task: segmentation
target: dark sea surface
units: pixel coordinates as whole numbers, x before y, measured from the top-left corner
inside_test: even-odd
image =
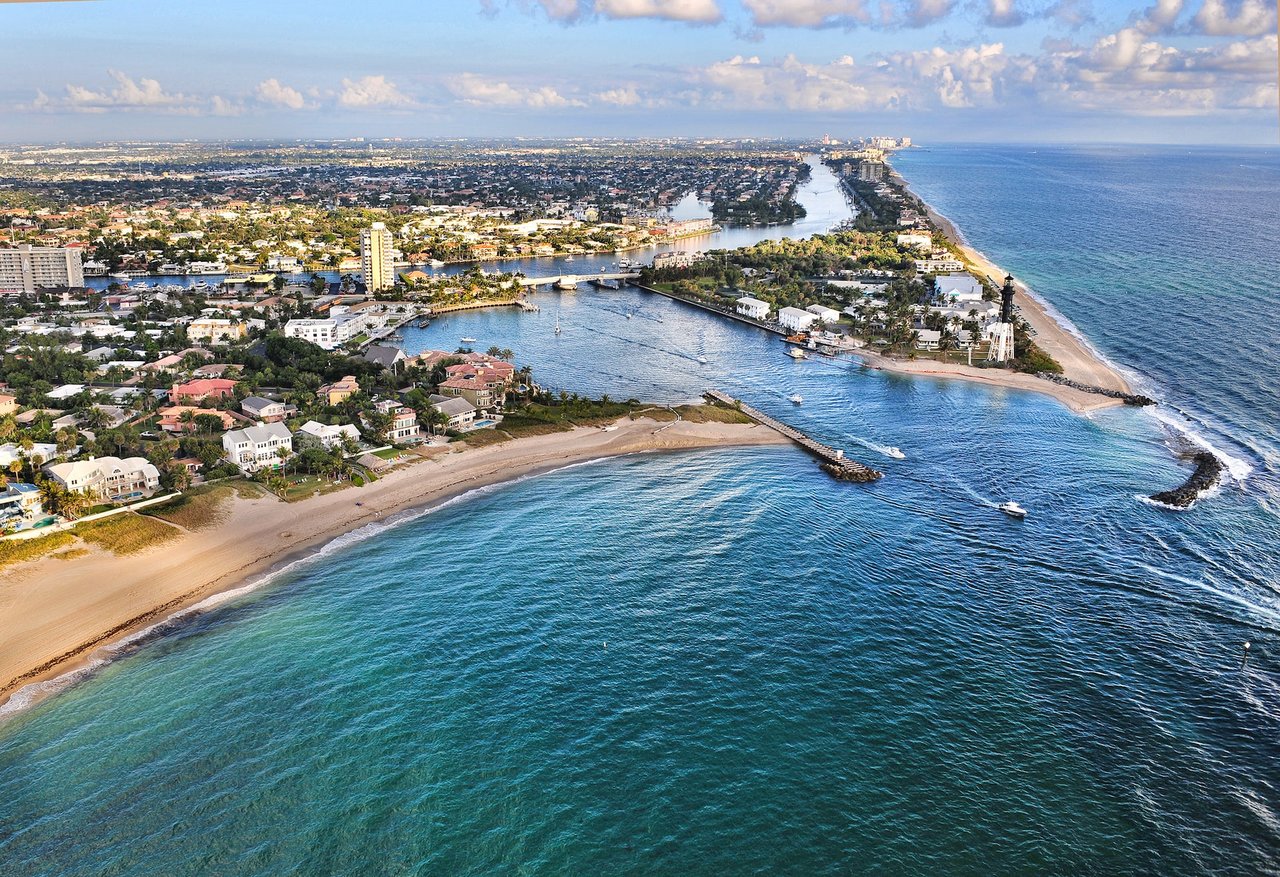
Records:
[[[1116,408],[1085,419],[1036,394],[863,370],[855,359],[790,361],[776,338],[643,291],[538,293],[539,314],[500,310],[447,317],[407,334],[406,348],[455,348],[463,335],[513,350],[549,384],[566,390],[678,402],[714,385],[789,420],[888,474],[870,487],[834,483],[793,447],[626,456],[477,492],[435,510],[360,529],[249,594],[176,628],[0,726],[0,874],[852,874],[1255,874],[1280,872],[1280,418],[1274,350],[1280,157],[1271,151],[961,148],[911,151],[896,166],[983,251],[1029,283],[1165,404],[1158,413]],[[1232,460],[1233,476],[1188,512],[1172,513],[1137,499],[1189,474],[1172,451],[1206,441]],[[1009,498],[1032,510],[1016,523],[994,509]]]

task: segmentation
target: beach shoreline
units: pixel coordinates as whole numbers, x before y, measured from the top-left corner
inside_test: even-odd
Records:
[[[1050,313],[1050,305],[1024,284],[1014,279],[1015,304],[1019,313],[1033,331],[1036,345],[1061,365],[1065,377],[1082,384],[1127,394],[1134,392],[1123,374]],[[970,244],[955,224],[912,190],[908,181],[894,168],[891,172],[893,180],[922,204],[931,222],[955,244],[974,270],[985,276],[998,288],[1003,285],[1007,273]],[[1111,398],[1065,387],[1059,388],[1070,392],[1056,392],[1055,386],[1032,375],[1024,375],[1035,384],[1024,387],[1051,395],[1078,411],[1089,411],[1124,403]],[[1021,386],[1024,381],[1006,382],[985,374],[986,370],[932,363],[948,375],[1008,386]],[[896,369],[921,374],[920,368]],[[1096,398],[1096,403],[1081,402],[1084,397]]]
[[[286,504],[270,495],[253,499],[231,498],[226,519],[205,530],[183,531],[176,539],[138,555],[120,556],[98,549],[69,561],[49,556],[15,565],[0,573],[0,719],[19,711],[3,707],[20,694],[23,710],[52,694],[52,680],[73,680],[105,660],[111,649],[216,597],[237,591],[317,554],[337,539],[371,524],[395,522],[395,516],[433,509],[474,490],[501,485],[583,463],[638,453],[787,444],[787,439],[757,424],[678,421],[670,424],[642,418],[620,421],[614,431],[588,426],[476,448],[458,449],[395,469],[374,483]]]

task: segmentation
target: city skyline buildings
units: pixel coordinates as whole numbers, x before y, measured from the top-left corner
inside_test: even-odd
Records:
[[[290,0],[266,6],[233,0],[218,4],[103,3],[0,3],[0,26],[13,35],[11,73],[0,86],[0,110],[6,142],[181,138],[618,136],[799,137],[896,130],[922,141],[1276,143],[1276,7],[1270,0],[900,0],[461,0],[430,4],[388,0],[376,22],[352,4]]]

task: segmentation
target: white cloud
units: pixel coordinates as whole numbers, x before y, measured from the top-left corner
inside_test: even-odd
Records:
[[[343,78],[342,83],[343,88],[338,97],[339,106],[349,109],[359,109],[382,108],[399,109],[410,108],[416,105],[414,101],[383,75],[369,75],[356,80]]]
[[[563,22],[574,22],[596,16],[613,19],[653,18],[692,23],[715,23],[724,19],[718,0],[532,0],[510,0],[515,4],[528,10],[539,9],[550,19]],[[495,10],[497,0],[482,0],[482,8],[490,12]]]
[[[554,109],[585,106],[584,102],[578,99],[566,97],[550,86],[526,87],[472,73],[465,73],[451,78],[447,84],[450,91],[463,102],[473,105],[506,108]]]
[[[1214,36],[1256,36],[1276,31],[1276,6],[1268,0],[1237,0],[1233,4],[1224,0],[1205,0],[1192,22],[1193,27],[1201,33]]]
[[[300,110],[307,106],[307,102],[301,92],[294,88],[283,84],[278,79],[272,78],[259,83],[255,91],[255,96],[262,104],[296,110]]]
[[[633,18],[653,18],[696,23],[712,23],[720,21],[723,16],[716,0],[595,0],[594,11],[606,17],[622,19]]]
[[[1026,15],[1015,0],[988,0],[989,5],[986,16],[986,24],[997,27],[1012,27],[1022,25],[1026,20]]]
[[[742,5],[749,12],[755,27],[776,26],[814,28],[845,27],[922,27],[949,16],[957,6],[956,0],[824,0],[742,0]]]
[[[642,98],[634,87],[619,87],[595,93],[592,96],[595,101],[602,104],[619,107],[632,107],[642,104]]]

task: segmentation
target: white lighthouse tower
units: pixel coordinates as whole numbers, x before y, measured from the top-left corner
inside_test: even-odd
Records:
[[[1013,299],[1014,293],[1012,275],[1007,275],[1005,281],[1001,296],[1001,321],[992,327],[989,360],[1002,363],[1008,361],[1014,357]]]

